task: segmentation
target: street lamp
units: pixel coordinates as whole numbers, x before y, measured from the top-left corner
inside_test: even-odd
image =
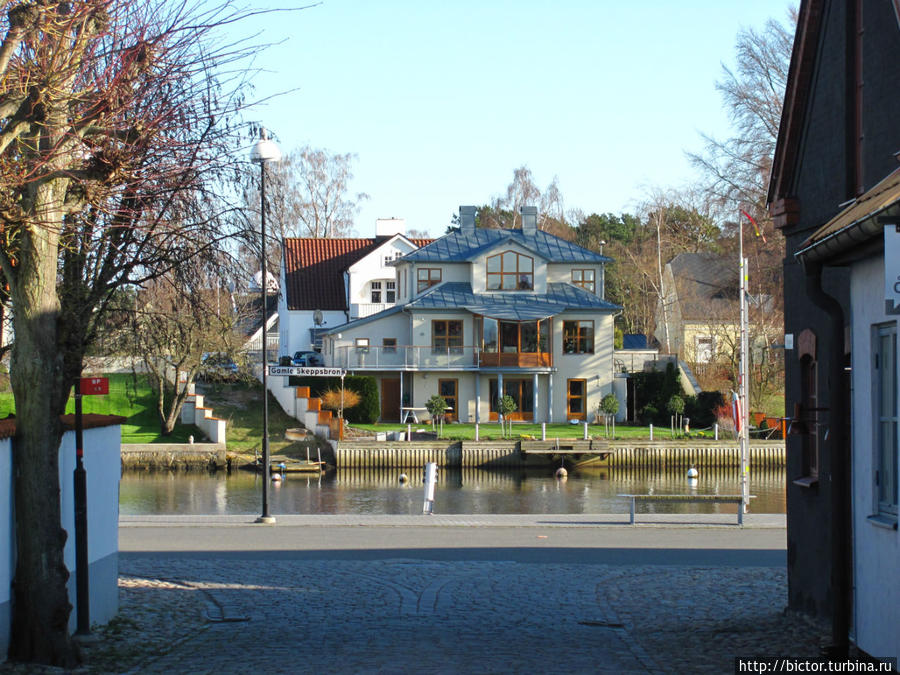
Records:
[[[267,278],[265,184],[266,163],[280,161],[281,153],[275,142],[269,139],[265,128],[260,128],[260,137],[251,150],[250,157],[251,161],[260,165],[261,225],[261,264],[262,308],[262,373],[263,407],[262,458],[263,465],[262,478],[262,513],[256,523],[275,524],[275,518],[270,515],[268,502],[270,478],[269,473],[268,418],[267,370],[268,366],[267,339]]]

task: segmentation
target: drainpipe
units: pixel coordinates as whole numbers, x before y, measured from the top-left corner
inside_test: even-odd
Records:
[[[851,606],[851,571],[852,557],[850,484],[851,476],[848,426],[846,414],[850,409],[848,389],[845,385],[844,358],[844,312],[839,302],[822,289],[822,263],[802,260],[806,276],[806,293],[809,299],[828,316],[833,356],[830,360],[828,374],[828,385],[831,392],[829,436],[830,446],[832,533],[831,551],[832,583],[834,594],[832,613],[832,643],[828,648],[832,656],[843,658],[847,656]]]

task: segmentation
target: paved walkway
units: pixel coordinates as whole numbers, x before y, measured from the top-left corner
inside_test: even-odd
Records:
[[[88,664],[94,672],[185,673],[731,673],[735,655],[818,656],[820,636],[806,623],[784,615],[786,588],[783,517],[754,517],[743,530],[725,523],[688,527],[696,518],[667,516],[668,520],[634,528],[617,522],[597,524],[607,516],[437,516],[418,519],[398,517],[283,517],[275,527],[251,524],[252,518],[122,519],[120,571],[121,612],[98,644],[87,646]]]

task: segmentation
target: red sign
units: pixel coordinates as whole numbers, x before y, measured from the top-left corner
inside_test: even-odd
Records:
[[[93,377],[91,378],[80,378],[79,388],[82,395],[109,395],[109,378]]]

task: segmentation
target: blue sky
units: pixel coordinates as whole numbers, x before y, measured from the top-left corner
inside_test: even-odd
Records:
[[[770,16],[785,22],[789,3],[784,0],[643,0],[628,2],[608,0],[441,0],[329,0],[309,9],[259,18],[241,30],[261,30],[260,40],[274,44],[256,62],[265,71],[255,78],[257,98],[295,89],[260,106],[250,114],[273,130],[284,152],[307,144],[340,153],[355,152],[353,191],[369,193],[356,219],[356,234],[372,237],[377,217],[406,218],[408,227],[441,235],[459,204],[483,204],[504,193],[515,168],[527,164],[542,190],[557,176],[567,209],[578,207],[586,213],[633,211],[650,189],[683,186],[694,175],[683,152],[702,148],[701,130],[725,137],[730,124],[714,86],[723,64],[732,64],[736,35],[741,27],[761,28]]]

